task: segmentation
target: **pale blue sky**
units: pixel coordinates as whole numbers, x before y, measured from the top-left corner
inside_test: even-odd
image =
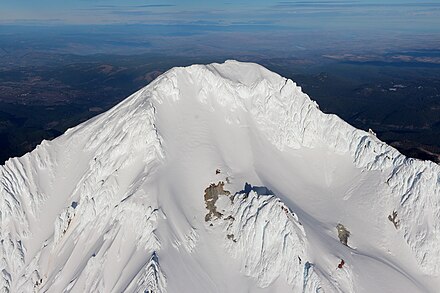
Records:
[[[410,29],[422,32],[427,31],[438,30],[440,26],[440,0],[423,1],[409,0],[360,0],[356,1],[340,0],[327,0],[309,1],[305,0],[287,1],[247,0],[236,1],[168,0],[158,1],[120,0],[0,0],[0,23],[56,23],[79,24],[139,23],[146,24],[209,24],[213,25],[250,24],[262,24],[275,26],[336,29],[341,29],[345,27],[367,29],[400,29],[405,30]]]

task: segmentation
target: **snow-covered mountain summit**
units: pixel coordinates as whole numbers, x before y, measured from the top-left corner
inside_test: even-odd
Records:
[[[72,129],[51,142],[45,141],[32,152],[20,158],[11,159],[0,167],[0,286],[4,292],[330,292],[434,292],[440,285],[440,167],[436,164],[407,158],[369,133],[355,129],[334,115],[324,114],[296,84],[256,64],[228,61],[222,64],[200,65],[172,69],[110,110]]]

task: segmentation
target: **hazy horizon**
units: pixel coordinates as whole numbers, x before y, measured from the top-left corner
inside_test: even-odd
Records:
[[[440,3],[431,1],[424,2],[410,1],[395,1],[391,0],[383,1],[372,0],[354,1],[341,0],[331,1],[246,1],[215,3],[207,3],[207,1],[191,0],[176,1],[168,0],[158,2],[133,0],[127,1],[75,1],[71,0],[65,1],[46,0],[38,1],[24,0],[18,1],[4,0],[0,12],[0,24],[32,24],[49,25],[74,24],[78,25],[91,24],[143,24],[217,26],[253,25],[276,29],[282,28],[291,29],[314,29],[356,31],[394,31],[420,33],[440,32],[440,27],[432,24],[440,24]]]

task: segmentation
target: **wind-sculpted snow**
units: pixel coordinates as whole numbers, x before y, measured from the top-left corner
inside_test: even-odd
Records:
[[[200,65],[172,69],[110,110],[72,129],[53,141],[44,141],[32,152],[20,158],[13,158],[0,167],[0,289],[4,292],[222,292],[291,292],[419,292],[434,291],[440,284],[440,170],[438,165],[407,158],[375,137],[374,133],[355,129],[334,115],[327,115],[294,83],[256,64],[228,61],[222,64]],[[273,189],[276,195],[249,191],[231,195],[247,181]],[[348,247],[340,243],[335,228],[339,222],[351,231]],[[221,182],[221,196],[213,196],[205,191],[207,182]]]
[[[145,193],[141,187],[163,158],[160,139],[154,127],[154,107],[138,93],[108,113],[69,131],[65,136],[60,138],[64,142],[59,148],[56,142],[45,142],[32,153],[18,159],[11,159],[1,169],[1,234],[2,268],[3,276],[1,284],[5,291],[15,291],[22,282],[19,277],[28,278],[31,287],[43,289],[56,288],[68,278],[67,268],[76,266],[76,275],[71,275],[74,281],[70,281],[69,288],[74,288],[75,284],[87,291],[105,291],[106,286],[102,281],[104,268],[111,266],[111,255],[121,244],[115,243],[115,238],[133,239],[133,249],[156,250],[160,247],[154,233],[160,212],[153,197],[145,200]],[[26,264],[26,242],[29,246],[34,232],[43,228],[30,227],[30,221],[38,221],[53,211],[41,209],[42,204],[61,198],[65,206],[54,219],[53,237],[49,238],[42,247],[45,257],[58,259],[56,265],[49,263],[49,268],[37,270],[37,277],[31,278],[26,275],[20,275]],[[41,264],[41,256],[39,252],[34,259]],[[71,170],[62,170],[59,175],[55,170],[59,170],[73,166]],[[64,266],[64,274],[54,274]],[[57,193],[57,184],[64,185],[59,188],[63,193]],[[72,243],[81,243],[81,248],[72,246]],[[70,173],[71,179],[64,176]],[[34,256],[27,256],[28,261]]]
[[[272,142],[281,150],[287,147],[295,148],[306,147],[314,148],[323,144],[333,148],[336,153],[350,153],[356,166],[370,170],[379,170],[389,173],[388,183],[392,190],[393,195],[401,202],[393,208],[399,211],[405,238],[415,254],[419,263],[426,273],[433,274],[440,274],[440,268],[440,236],[440,167],[436,164],[428,161],[424,162],[404,157],[393,148],[377,139],[374,134],[355,129],[335,115],[327,115],[321,112],[315,103],[290,80],[286,80],[284,85],[280,87],[279,93],[276,88],[280,86],[257,85],[256,88],[273,89],[264,95],[256,95],[253,101],[256,120]]]
[[[154,107],[148,103],[134,106],[130,100],[118,107],[128,107],[129,112],[114,111],[105,117],[99,117],[95,124],[102,123],[111,126],[86,133],[91,136],[86,142],[84,150],[91,153],[89,165],[70,195],[71,205],[62,212],[55,223],[55,232],[53,241],[54,249],[52,254],[60,256],[69,252],[72,256],[79,254],[82,259],[92,256],[90,260],[82,265],[84,273],[80,274],[78,280],[78,285],[83,282],[85,291],[106,291],[108,286],[102,279],[105,268],[111,267],[112,257],[125,258],[125,252],[117,250],[127,249],[131,246],[133,250],[143,249],[147,251],[155,251],[161,247],[154,233],[160,213],[154,198],[149,198],[141,188],[146,181],[149,173],[153,172],[163,156],[161,151],[160,140],[154,127]],[[65,243],[71,241],[84,241],[82,252],[73,250],[64,251]],[[132,243],[127,248],[115,240],[125,241],[131,239]],[[75,135],[84,135],[85,129],[74,129]],[[91,281],[89,275],[94,275],[92,287],[87,286]],[[45,284],[56,283],[56,279],[47,280]],[[69,265],[71,258],[65,258],[65,266]],[[131,99],[135,100],[141,96],[137,95]]]
[[[234,195],[221,194],[215,203],[217,209],[222,211],[222,215],[207,222],[208,225],[220,226],[226,242],[226,248],[232,257],[239,261],[242,273],[253,278],[260,287],[265,288],[271,285],[279,278],[283,278],[290,285],[290,289],[294,292],[312,293],[319,292],[354,292],[351,282],[350,270],[346,268],[341,268],[337,274],[344,277],[340,280],[327,276],[318,269],[311,262],[307,235],[297,215],[292,211],[277,197],[264,187],[256,187],[246,184],[244,190]]]
[[[131,288],[128,289],[133,292],[147,292],[162,293],[166,292],[166,278],[162,271],[160,267],[158,257],[154,251],[149,261],[141,271],[138,277],[136,282],[132,281]]]
[[[173,89],[173,99],[178,99],[177,76],[187,74],[198,89],[198,100],[212,106],[213,100],[231,110],[224,119],[240,124],[239,109],[250,112],[257,126],[270,141],[282,151],[287,147],[297,149],[304,147],[313,148],[325,145],[338,154],[350,154],[355,166],[369,170],[379,170],[389,175],[388,183],[391,188],[396,204],[384,213],[391,213],[393,208],[400,212],[404,238],[410,246],[419,264],[426,273],[438,275],[440,271],[440,248],[439,244],[440,226],[440,168],[437,164],[406,158],[393,148],[376,138],[374,133],[356,129],[335,115],[328,115],[320,111],[318,105],[313,101],[293,82],[256,65],[228,61],[223,65],[195,66],[174,69],[166,75],[164,89]],[[247,67],[248,71],[242,77],[236,77],[232,72],[241,72]],[[425,212],[428,205],[431,212]]]
[[[404,157],[393,148],[377,139],[374,134],[355,129],[335,115],[327,115],[321,112],[315,103],[290,80],[286,80],[279,92],[275,91],[279,84],[264,95],[257,95],[253,101],[256,120],[273,143],[281,150],[287,147],[295,148],[306,147],[313,148],[324,144],[332,148],[338,153],[350,153],[356,166],[370,170],[380,170],[389,174],[388,183],[392,190],[392,194],[400,201],[394,208],[399,212],[405,239],[411,247],[420,265],[426,273],[438,275],[440,271],[440,216],[440,168],[437,164],[430,162],[424,162]],[[270,89],[270,86],[265,85],[261,88]]]
[[[33,168],[29,162],[28,156],[24,156],[21,161],[18,159],[12,159],[7,162],[5,166],[0,167],[0,243],[0,266],[1,272],[0,283],[0,287],[3,292],[10,292],[14,281],[14,277],[21,272],[25,265],[25,249],[21,240],[29,236],[29,218],[32,218],[43,199],[43,195],[39,192],[37,184],[33,181],[31,173]]]
[[[281,276],[297,291],[302,283],[304,263],[307,259],[306,237],[305,232],[296,215],[290,212],[288,208],[273,195],[259,195],[253,191],[247,193],[234,195],[230,213],[225,215],[227,223],[226,233],[228,237],[228,248],[234,257],[240,259],[243,272],[247,275],[253,277],[261,287],[267,287]]]
[[[440,195],[440,168],[437,164],[410,159],[405,159],[402,164],[394,167],[387,182],[396,198],[396,208],[399,223],[405,238],[415,254],[417,259],[425,273],[433,275],[439,275],[440,271]]]
[[[426,273],[439,275],[440,271],[440,215],[440,168],[437,164],[430,162],[424,162],[404,157],[393,148],[377,139],[374,134],[355,129],[335,115],[327,115],[321,112],[315,103],[290,80],[286,80],[284,86],[276,85],[258,84],[255,88],[264,88],[267,92],[263,95],[254,96],[253,104],[256,105],[252,109],[260,126],[268,137],[281,151],[286,147],[294,148],[307,147],[313,148],[324,144],[332,148],[338,153],[350,153],[356,166],[370,170],[380,170],[389,174],[388,183],[392,190],[392,194],[400,201],[394,208],[399,212],[405,239],[411,247],[420,265]]]

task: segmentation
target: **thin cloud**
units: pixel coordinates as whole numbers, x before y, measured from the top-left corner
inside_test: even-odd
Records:
[[[130,11],[124,10],[118,11],[120,10],[115,10],[110,12],[111,14],[123,16],[142,16],[149,15],[152,13],[149,11],[135,11],[137,10]]]
[[[307,7],[338,7],[342,6],[351,7],[439,7],[440,3],[436,2],[410,2],[402,3],[386,2],[386,1],[379,3],[367,3],[359,1],[280,1],[270,7],[275,8],[284,8]]]
[[[144,5],[95,5],[94,8],[106,8],[110,9],[121,8],[157,8],[170,7],[174,7],[177,5],[171,4],[146,4]]]
[[[149,4],[147,5],[139,5],[134,7],[174,7],[177,5],[169,4]]]

